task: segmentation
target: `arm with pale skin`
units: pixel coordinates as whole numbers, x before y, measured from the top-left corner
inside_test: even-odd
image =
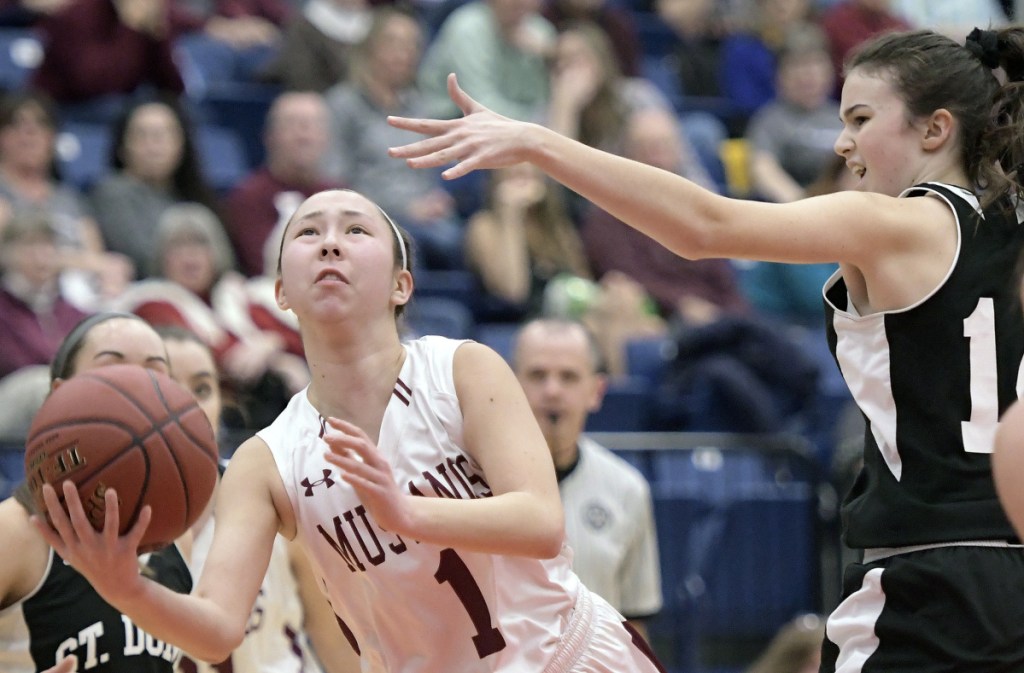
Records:
[[[366,435],[356,426],[334,418],[328,419],[329,429],[324,438],[330,448],[325,459],[343,470],[343,479],[357,490],[360,500],[381,528],[422,542],[476,552],[551,559],[560,551],[564,534],[564,520],[552,462],[547,446],[520,386],[507,364],[498,354],[484,346],[470,342],[459,347],[455,354],[454,369],[455,385],[463,415],[465,448],[481,467],[494,496],[469,500],[415,497],[401,492],[387,462]]]
[[[1021,487],[1021,482],[1024,477],[1024,403],[1017,401],[1006,411],[1000,421],[995,440],[994,453],[992,459],[993,475],[997,492],[1004,510],[1019,535],[1024,535],[1024,491]]]
[[[327,599],[320,590],[312,566],[303,550],[296,541],[288,542],[288,549],[292,571],[297,583],[299,597],[303,606],[304,619],[303,628],[308,637],[320,664],[325,673],[358,673],[360,669],[360,661],[358,656],[342,635],[335,614]]]
[[[840,262],[860,308],[871,310],[907,307],[933,289],[947,273],[958,241],[952,210],[935,198],[901,199],[865,192],[843,192],[780,205],[722,197],[669,172],[591,148],[538,125],[510,120],[487,109],[466,94],[450,75],[448,92],[466,116],[451,120],[388,118],[392,125],[431,137],[390,151],[391,156],[406,159],[410,166],[424,168],[455,164],[443,172],[445,179],[454,179],[477,169],[504,167],[526,160],[607,212],[653,238],[678,255],[691,259],[722,257],[796,263]],[[945,140],[952,133],[947,126]]]
[[[36,527],[57,552],[85,577],[106,601],[130,618],[139,627],[156,638],[170,642],[199,659],[212,662],[224,661],[241,642],[249,615],[269,563],[274,537],[282,523],[278,511],[286,496],[272,457],[263,440],[252,438],[237,450],[218,490],[217,519],[213,544],[199,582],[192,594],[179,594],[141,575],[135,550],[152,516],[149,507],[144,507],[137,523],[123,536],[118,537],[119,517],[117,496],[112,488],[105,493],[106,516],[103,530],[94,530],[85,515],[76,488],[69,480],[62,485],[69,513],[63,512],[54,489],[47,484],[43,489],[53,528],[35,516]]]

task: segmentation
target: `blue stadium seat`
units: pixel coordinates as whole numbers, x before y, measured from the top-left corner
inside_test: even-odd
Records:
[[[477,285],[473,274],[469,271],[451,270],[431,270],[421,269],[415,271],[415,296],[418,298],[438,296],[455,300],[468,307],[472,306]]]
[[[664,337],[643,338],[631,339],[625,343],[625,355],[626,373],[630,376],[644,380],[650,386],[654,386],[659,383],[665,368],[674,354],[674,344],[672,340]]]
[[[57,164],[61,178],[82,191],[87,191],[111,170],[109,161],[112,139],[109,125],[102,123],[78,122],[68,122],[63,124],[56,141]]]
[[[821,611],[820,529],[818,515],[818,471],[806,442],[779,436],[750,436],[686,433],[638,433],[632,443],[628,434],[594,436],[642,464],[644,441],[649,442],[650,476],[661,562],[664,609],[648,624],[652,644],[670,670],[680,673],[707,673],[713,670],[742,669],[781,626],[797,614]]]
[[[623,377],[610,382],[600,408],[588,416],[586,430],[590,432],[640,432],[649,430],[649,418],[651,389],[646,380],[636,377]]]
[[[202,124],[197,126],[195,134],[196,148],[205,179],[212,189],[219,194],[224,194],[229,191],[249,173],[250,169],[242,140],[232,128],[216,125]]]
[[[465,305],[453,299],[436,296],[414,297],[405,314],[407,324],[415,335],[438,335],[456,339],[472,338],[474,325],[472,313]]]
[[[520,327],[520,323],[478,323],[475,330],[475,340],[494,349],[511,364],[515,337]]]
[[[35,31],[29,28],[2,28],[0,32],[0,90],[16,90],[24,88],[32,74],[42,61],[43,55],[43,47]]]
[[[20,443],[9,443],[5,442],[0,445],[0,500],[5,499],[10,496],[16,486],[22,482],[24,478],[24,445]]]

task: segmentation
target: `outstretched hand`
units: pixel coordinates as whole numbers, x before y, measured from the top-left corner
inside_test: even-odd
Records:
[[[408,166],[415,168],[432,168],[455,163],[441,174],[446,180],[464,176],[474,170],[499,168],[525,161],[534,142],[530,136],[539,126],[506,118],[492,111],[472,98],[459,86],[455,74],[449,74],[447,80],[448,94],[465,116],[451,120],[418,119],[389,116],[387,121],[393,126],[431,137],[404,146],[389,148],[389,156],[406,159]]]
[[[151,518],[151,509],[148,505],[142,508],[136,523],[124,536],[119,535],[119,512],[117,494],[112,488],[105,491],[105,518],[102,530],[97,531],[89,521],[81,502],[76,485],[70,481],[63,481],[62,488],[67,510],[62,507],[55,489],[49,484],[43,484],[42,492],[51,524],[47,524],[45,517],[33,515],[32,522],[43,537],[54,549],[60,557],[86,578],[103,598],[114,605],[119,596],[128,596],[137,588],[140,579],[137,550]]]
[[[410,496],[404,495],[398,487],[390,465],[364,431],[352,423],[332,417],[326,420],[326,428],[323,438],[330,450],[324,454],[326,460],[343,470],[342,479],[354,488],[362,503],[382,528],[397,533],[409,532],[411,528],[409,506]]]

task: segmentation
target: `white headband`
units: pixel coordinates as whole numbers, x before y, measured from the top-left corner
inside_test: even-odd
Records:
[[[402,270],[408,270],[408,261],[406,247],[404,239],[398,227],[386,212],[378,205],[377,207],[385,219],[391,227],[397,239],[401,253],[402,267],[401,265]]]

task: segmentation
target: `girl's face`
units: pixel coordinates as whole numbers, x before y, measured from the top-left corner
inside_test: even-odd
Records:
[[[277,282],[278,305],[283,309],[292,309],[300,318],[312,312],[323,318],[357,315],[369,317],[384,309],[393,314],[395,306],[406,303],[411,292],[411,275],[406,271],[397,271],[394,249],[394,233],[375,204],[354,192],[330,191],[313,195],[299,207],[284,233],[280,275]]]
[[[608,74],[604,68],[600,58],[584,35],[578,31],[568,30],[560,35],[555,46],[555,57],[554,68],[556,72],[575,71],[583,71],[600,80],[608,79]]]
[[[72,376],[100,367],[118,364],[135,364],[169,375],[169,367],[166,350],[160,337],[146,322],[129,318],[112,318],[101,323],[92,328],[85,337],[81,347],[75,356]]]
[[[162,103],[150,103],[139,107],[133,114],[127,125],[125,133],[122,159],[128,172],[144,180],[159,182],[170,180],[181,161],[184,150],[184,140],[183,131],[173,111]]]
[[[56,243],[51,236],[39,234],[30,234],[10,244],[7,250],[3,251],[3,257],[7,268],[25,279],[34,287],[44,287],[57,280],[60,270]]]
[[[217,369],[209,349],[195,341],[172,339],[164,341],[170,362],[172,378],[191,392],[206,415],[215,431],[219,428],[222,406],[222,401]]]
[[[55,131],[42,108],[32,102],[21,106],[14,115],[12,122],[0,130],[0,157],[4,162],[20,169],[41,172],[49,171],[53,160]]]
[[[857,178],[854,190],[897,196],[906,188],[913,185],[925,171],[927,155],[922,148],[924,129],[920,122],[910,121],[906,106],[887,78],[875,73],[868,74],[858,69],[850,73],[844,84],[840,108],[844,127],[834,145],[835,151],[846,159],[847,165]]]
[[[415,80],[417,70],[421,54],[422,35],[419,26],[409,17],[397,15],[391,17],[376,36],[370,54],[375,75],[388,84],[397,87],[405,87]]]
[[[214,252],[206,242],[188,239],[170,243],[163,254],[162,267],[164,277],[184,287],[194,293],[202,295],[211,289],[216,279],[216,266]]]

